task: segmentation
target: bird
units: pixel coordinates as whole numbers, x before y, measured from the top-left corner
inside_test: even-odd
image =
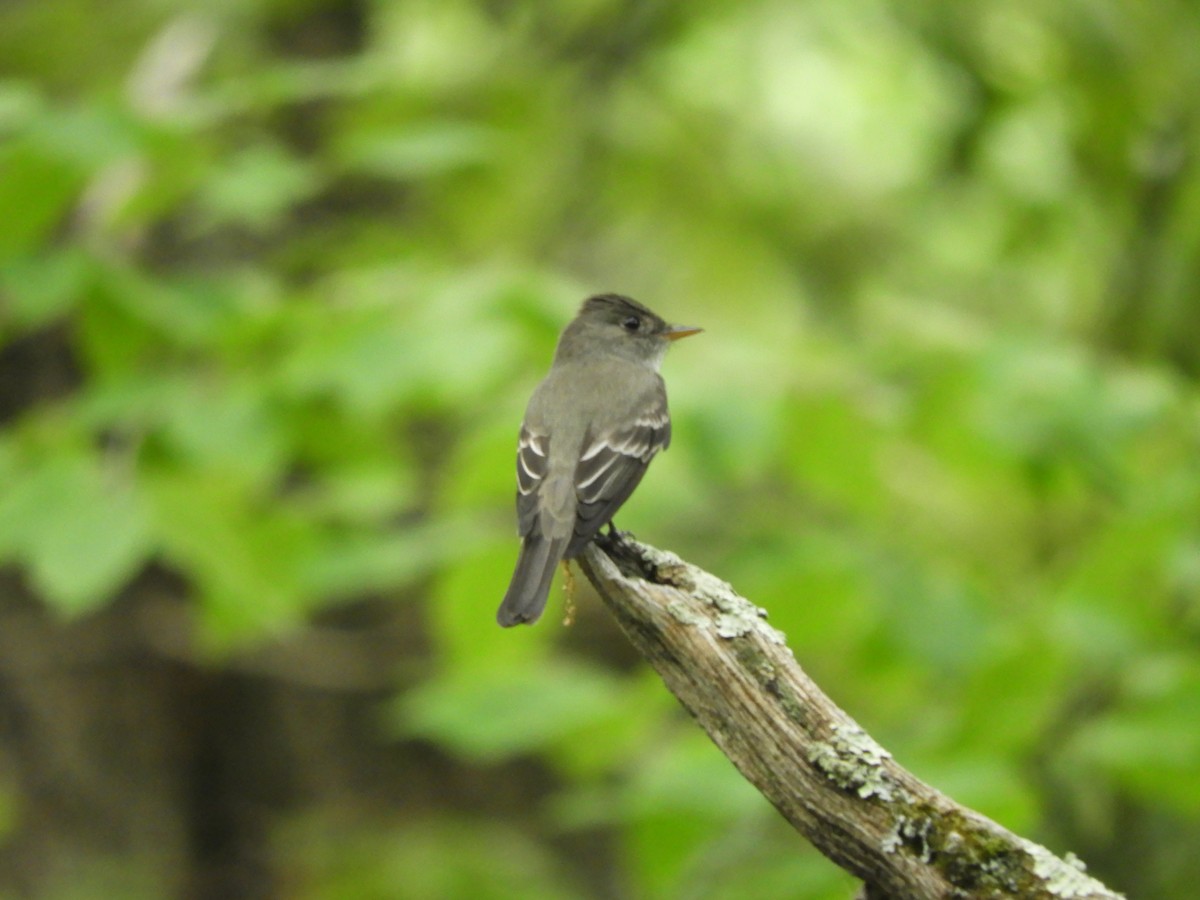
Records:
[[[560,562],[577,557],[637,487],[654,457],[670,445],[671,427],[665,384],[658,371],[671,342],[701,332],[700,328],[670,324],[636,300],[618,293],[588,296],[560,336],[549,372],[536,388],[526,408],[518,439],[516,507],[520,550],[511,581],[496,616],[499,626],[535,623],[544,610],[554,572]]]

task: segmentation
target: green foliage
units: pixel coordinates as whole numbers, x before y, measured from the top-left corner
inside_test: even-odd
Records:
[[[951,795],[1151,896],[1187,896],[1200,870],[1174,861],[1200,838],[1200,350],[1200,119],[1200,22],[1188,4],[872,3],[528,4],[253,0],[242,4],[121,3],[107,16],[76,0],[5,4],[0,23],[0,559],[66,620],[107,608],[155,564],[184,581],[213,667],[368,596],[408,608],[421,641],[380,713],[381,739],[426,745],[482,780],[519,767],[545,775],[539,792],[504,811],[459,800],[436,813],[395,811],[305,810],[278,831],[279,866],[297,868],[297,897],[603,896],[592,871],[561,848],[602,831],[611,889],[635,897],[846,897],[847,880],[801,846],[643,671],[618,670],[621,637],[587,598],[577,640],[549,615],[536,629],[500,633],[491,618],[512,566],[513,430],[561,326],[587,291],[621,289],[706,332],[667,360],[676,438],[622,514],[621,525],[720,574],[768,611],[815,677],[904,763]],[[1114,853],[1139,825],[1162,838],[1135,861]]]
[[[25,561],[36,588],[65,611],[78,612],[97,606],[130,578],[149,551],[149,515],[136,489],[128,484],[109,484],[105,472],[84,454],[65,451],[13,469],[9,488],[0,504],[0,552]]]
[[[297,865],[292,874],[294,896],[301,898],[354,897],[363,900],[387,900],[400,894],[414,900],[438,900],[449,897],[478,897],[487,900],[520,900],[531,897],[558,900],[577,896],[568,886],[568,880],[545,850],[515,830],[498,825],[439,816],[385,828],[376,823],[347,823],[332,836],[323,822],[296,826],[283,842],[297,845]]]
[[[610,723],[621,728],[618,686],[602,673],[544,660],[533,666],[484,673],[469,669],[412,691],[404,700],[405,729],[448,745],[467,756],[485,762],[550,748],[565,738],[586,728],[604,735]],[[493,715],[498,708],[507,711],[504,716]]]

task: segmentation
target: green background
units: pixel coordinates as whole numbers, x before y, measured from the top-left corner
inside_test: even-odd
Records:
[[[848,898],[854,883],[794,835],[686,717],[591,597],[565,630],[559,591],[537,628],[499,631],[492,620],[513,564],[515,426],[562,327],[588,292],[619,290],[706,334],[674,347],[666,363],[676,437],[620,517],[621,526],[714,572],[768,611],[814,678],[904,765],[944,791],[1059,853],[1075,851],[1111,886],[1137,897],[1189,898],[1200,878],[1200,113],[1200,17],[1190,2],[975,0],[749,2],[369,0],[10,0],[0,6],[0,895],[57,898]]]

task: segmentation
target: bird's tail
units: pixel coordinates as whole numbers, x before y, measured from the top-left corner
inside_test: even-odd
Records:
[[[523,623],[532,624],[540,617],[546,604],[550,586],[555,570],[566,548],[567,538],[547,538],[540,535],[530,535],[524,539],[509,587],[497,613],[497,624],[507,627]]]

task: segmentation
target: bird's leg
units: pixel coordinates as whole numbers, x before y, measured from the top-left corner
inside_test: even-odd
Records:
[[[575,580],[568,561],[564,559],[560,563],[563,574],[563,588],[565,595],[565,607],[563,623],[564,628],[573,626],[575,615],[574,590]]]
[[[610,520],[607,524],[608,531],[604,537],[607,542],[615,548],[620,547],[624,542],[625,536],[632,536],[628,532],[624,532],[617,529],[613,520]]]

